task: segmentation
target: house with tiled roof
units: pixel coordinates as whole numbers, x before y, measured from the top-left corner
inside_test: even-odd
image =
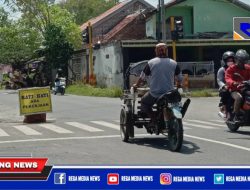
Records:
[[[119,3],[113,7],[102,14],[96,17],[89,20],[83,24],[82,24],[80,28],[82,32],[87,29],[88,23],[91,23],[92,28],[93,32],[93,42],[100,41],[102,42],[102,40],[105,39],[105,42],[109,41],[108,37],[114,37],[114,31],[117,35],[118,29],[121,34],[122,29],[132,22],[138,17],[140,13],[147,14],[144,12],[149,12],[155,8],[144,0],[126,0]],[[125,38],[126,39],[138,39],[132,36],[132,35],[136,33],[138,31],[134,31],[134,33],[130,33],[131,37],[126,36]],[[121,38],[122,37],[126,35],[120,35]],[[137,36],[141,39],[142,37]],[[145,33],[143,37],[144,39],[145,35]],[[139,29],[138,32],[140,33]]]
[[[97,80],[97,84],[103,86],[110,86],[117,85],[121,86],[123,82],[122,75],[123,77],[122,53],[118,44],[119,44],[121,40],[138,40],[146,38],[146,19],[155,8],[144,0],[124,0],[102,14],[82,24],[80,28],[83,33],[86,30],[89,23],[91,24],[93,33],[93,45],[98,43],[99,47],[94,49],[93,56],[94,68],[94,72]],[[70,62],[69,77],[75,80],[82,80],[86,81],[86,79],[89,75],[90,71],[89,64],[89,57],[88,53],[89,49],[88,44],[83,44],[83,49],[75,52],[74,56]]]

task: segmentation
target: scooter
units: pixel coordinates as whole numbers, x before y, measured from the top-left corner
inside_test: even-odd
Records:
[[[58,78],[55,80],[55,86],[53,90],[54,91],[54,95],[58,94],[56,93],[61,93],[61,95],[64,95],[65,94],[66,82],[66,78],[62,77]]]

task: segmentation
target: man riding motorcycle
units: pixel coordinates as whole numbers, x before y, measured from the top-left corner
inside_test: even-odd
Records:
[[[234,117],[234,121],[237,122],[241,119],[239,119],[240,113],[240,108],[243,101],[243,98],[240,92],[241,92],[242,84],[243,81],[250,80],[250,65],[247,64],[249,60],[249,55],[245,50],[241,49],[237,51],[235,56],[236,64],[232,65],[226,70],[225,79],[229,89],[231,93],[231,95],[234,100],[234,108],[233,112],[235,116]]]
[[[222,67],[218,70],[217,75],[217,82],[219,87],[219,91],[221,99],[219,105],[221,111],[220,113],[224,115],[225,118],[225,113],[228,108],[227,107],[229,106],[230,102],[229,103],[230,98],[230,94],[228,90],[228,86],[226,85],[225,76],[225,72],[227,68],[231,65],[235,63],[235,53],[231,51],[227,51],[223,54],[221,62]]]
[[[141,110],[142,112],[147,114],[151,119],[151,125],[154,125],[156,121],[155,117],[153,114],[152,107],[158,98],[165,93],[174,89],[174,86],[175,76],[177,76],[177,80],[181,85],[182,78],[180,69],[176,62],[168,57],[167,46],[165,43],[160,43],[156,45],[155,49],[156,57],[150,60],[149,61],[142,72],[136,84],[132,85],[136,88],[139,87],[141,83],[145,80],[146,76],[150,76],[150,82],[149,87],[150,85],[150,91],[148,92],[142,97],[141,102]]]
[[[60,85],[60,81],[63,77],[64,78],[63,70],[60,68],[57,70],[57,73],[55,79],[55,87],[54,94],[56,95],[59,89]]]
[[[59,80],[59,78],[64,77],[63,75],[63,71],[60,67],[57,71],[56,78],[55,80]]]

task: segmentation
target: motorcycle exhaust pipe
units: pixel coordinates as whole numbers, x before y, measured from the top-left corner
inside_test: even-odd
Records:
[[[189,98],[184,102],[184,103],[182,107],[181,114],[182,114],[182,118],[184,118],[185,115],[191,101]]]

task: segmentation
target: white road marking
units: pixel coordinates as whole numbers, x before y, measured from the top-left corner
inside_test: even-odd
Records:
[[[104,130],[101,129],[95,128],[88,125],[83,124],[76,122],[65,122],[66,124],[77,128],[91,132],[100,132]]]
[[[5,141],[0,141],[0,144],[14,143],[29,142],[34,142],[45,141],[49,141],[66,140],[78,140],[93,139],[97,139],[114,138],[120,138],[120,135],[108,135],[106,136],[97,136],[81,137],[66,137],[54,138],[38,139],[29,139],[21,140]],[[136,137],[145,136],[150,136],[152,135],[144,134],[137,134]]]
[[[190,138],[196,139],[209,142],[223,145],[228,146],[239,149],[243,150],[250,151],[250,148],[245,147],[229,143],[215,140],[204,138],[196,136],[189,135],[185,134],[184,136]]]
[[[8,134],[2,129],[0,129],[0,135],[1,137],[5,136],[9,136],[9,134]]]
[[[24,125],[21,125],[17,126],[13,126],[13,127],[26,135],[41,135],[41,133],[31,128]]]
[[[192,128],[185,126],[184,125],[184,129],[188,129],[186,130],[192,129]],[[113,120],[114,122],[119,123],[120,123],[120,120]]]
[[[73,137],[55,138],[37,139],[28,139],[22,140],[4,141],[0,141],[0,144],[16,143],[29,142],[53,141],[63,140],[61,141],[70,140],[79,140],[96,139],[114,138],[120,138],[120,135],[108,135],[106,136],[99,136],[81,137]],[[191,138],[199,140],[213,143],[222,145],[231,147],[242,150],[249,151],[250,151],[250,148],[245,147],[233,144],[220,141],[212,140],[213,139],[208,139],[196,136],[189,135],[185,134],[184,136],[188,138]],[[137,134],[136,137],[141,137],[150,136],[151,138],[151,135],[145,134]]]
[[[215,129],[215,127],[208,126],[195,124],[186,122],[183,122],[184,125],[187,125],[193,127],[201,128],[208,129]],[[185,127],[186,126],[184,126],[184,127]]]
[[[215,126],[225,127],[225,125],[218,124],[210,122],[203,121],[197,120],[188,120],[186,121],[193,122],[204,124]]]
[[[74,133],[72,131],[65,129],[61,127],[55,126],[57,125],[49,124],[39,124],[40,127],[45,128],[49,130],[53,131],[57,133],[63,134]]]
[[[103,126],[117,130],[120,130],[120,126],[118,125],[113,124],[108,122],[102,121],[91,121],[89,122],[93,123]]]
[[[212,121],[220,123],[225,123],[225,121],[221,120],[210,120]]]

